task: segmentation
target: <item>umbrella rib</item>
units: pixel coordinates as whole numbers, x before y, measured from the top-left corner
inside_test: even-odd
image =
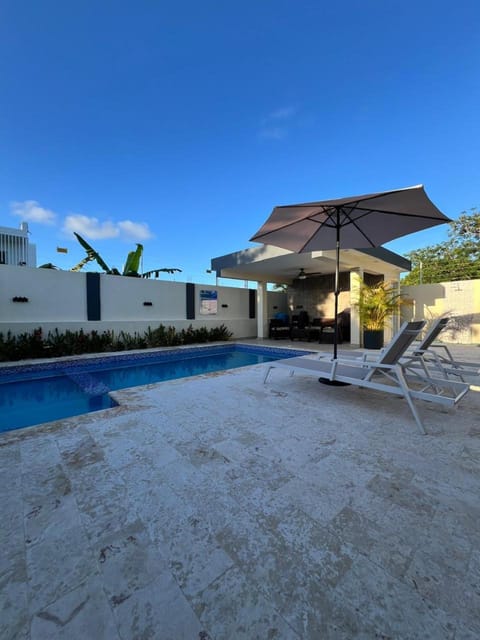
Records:
[[[348,224],[353,224],[357,230],[373,248],[375,244],[356,223],[356,221],[351,219],[350,215],[345,211],[343,207],[334,207],[332,206],[330,211],[325,213],[327,216],[327,220],[331,221],[331,224],[328,224],[327,221],[322,222],[318,222],[312,219],[311,222],[316,222],[319,226],[314,235],[318,233],[322,227],[336,228],[340,229]],[[344,216],[348,219],[348,223],[339,225],[333,221],[333,215],[339,211],[344,214]],[[307,242],[306,241],[298,251],[298,253],[302,253],[307,245],[310,243],[312,238],[310,238]],[[364,212],[366,213],[360,217],[368,216],[368,212]],[[310,219],[308,217],[304,219]]]
[[[334,207],[330,207],[331,210],[328,212],[323,212],[327,216],[327,220],[323,222],[318,222],[314,220],[311,220],[309,216],[304,219],[309,219],[310,221],[315,223],[319,225],[318,229],[315,232],[314,236],[319,232],[321,228],[325,226],[331,228],[337,228],[337,225],[334,221],[333,224],[327,224],[327,221],[332,219],[333,214],[338,210]],[[311,239],[302,245],[301,249],[299,249],[298,253],[302,253],[311,240]]]
[[[345,211],[344,210],[344,215],[346,216],[349,221],[349,224],[353,224],[353,225],[357,230],[365,239],[365,240],[369,242],[372,247],[375,247],[375,244],[367,235],[357,224],[357,220],[352,220],[352,219],[349,214]],[[368,215],[372,212],[371,211],[369,212],[365,212],[361,217],[360,215],[358,219],[362,218]],[[347,224],[343,225],[341,226],[347,226],[345,225]]]
[[[278,229],[274,229],[274,231],[283,230],[295,225],[298,224],[298,220],[297,220],[281,225]],[[255,240],[256,241],[265,236],[271,235],[272,231],[270,230],[258,235],[254,236]],[[309,219],[308,216],[303,219],[305,220]],[[317,224],[321,225],[324,223],[318,223]],[[317,221],[311,220],[311,222],[315,222]]]
[[[285,223],[273,231],[275,231],[287,229],[292,226],[298,225],[299,220],[298,219],[291,222]],[[335,228],[335,225],[328,225],[324,222],[319,222],[315,220],[312,220],[310,214],[301,219],[304,220],[309,220],[309,221],[319,225],[320,229],[323,226],[327,226]],[[273,232],[270,230],[256,236],[254,241],[257,241],[263,237],[269,235]],[[311,214],[312,216],[317,215],[320,213],[326,213],[329,219],[332,214],[320,211],[315,212],[317,213]],[[288,204],[287,206],[283,206],[278,208],[289,208]]]
[[[378,213],[389,215],[394,215],[402,217],[410,217],[426,219],[433,220],[439,220],[443,222],[445,221],[437,216],[415,213],[407,213],[399,211],[395,211],[379,209],[366,208],[356,205],[351,206],[350,204],[348,205],[343,205],[342,208],[346,206],[351,209],[356,209],[356,210],[364,212],[362,216],[358,216],[360,218],[373,212]]]

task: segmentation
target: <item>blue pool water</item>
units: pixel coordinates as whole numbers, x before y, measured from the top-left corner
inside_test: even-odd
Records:
[[[117,403],[109,396],[109,391],[261,363],[283,358],[304,355],[305,351],[290,350],[267,347],[255,347],[247,345],[223,345],[211,347],[180,349],[142,354],[123,354],[114,356],[22,366],[16,366],[0,369],[0,432],[29,426],[113,407]]]

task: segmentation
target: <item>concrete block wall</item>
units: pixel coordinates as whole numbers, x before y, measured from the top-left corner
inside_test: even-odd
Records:
[[[187,283],[123,277],[100,274],[99,279],[99,317],[89,321],[89,312],[87,274],[35,268],[0,265],[0,332],[17,334],[40,327],[45,333],[56,328],[60,331],[71,330],[101,331],[108,330],[144,333],[149,327],[154,328],[160,325],[173,326],[178,330],[189,326],[210,328],[225,324],[236,338],[255,337],[257,332],[255,315],[252,314],[250,290],[231,287],[193,284],[193,318],[187,318]],[[217,292],[217,314],[203,315],[201,311],[200,290],[213,290]]]
[[[401,287],[401,292],[413,301],[413,308],[406,308],[404,312],[408,318],[420,318],[428,320],[443,316],[451,316],[453,320],[449,323],[448,330],[442,332],[441,339],[446,342],[462,344],[480,344],[480,280],[464,280],[460,281]]]

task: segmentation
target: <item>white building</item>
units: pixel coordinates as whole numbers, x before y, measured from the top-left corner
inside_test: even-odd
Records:
[[[0,264],[4,264],[22,266],[36,267],[36,245],[30,243],[28,225],[26,222],[22,222],[19,229],[0,227]]]

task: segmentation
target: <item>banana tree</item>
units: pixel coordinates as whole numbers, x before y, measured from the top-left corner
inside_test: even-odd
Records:
[[[126,276],[139,277],[139,272],[141,260],[143,253],[143,245],[137,243],[137,249],[128,253],[126,261],[124,267],[122,275]]]
[[[74,232],[74,234],[81,246],[86,250],[86,256],[80,262],[71,269],[71,271],[79,271],[88,263],[94,261],[101,267],[106,274],[113,275],[119,275],[133,277],[141,277],[148,278],[153,276],[158,277],[160,272],[166,272],[172,274],[176,272],[181,272],[181,269],[175,268],[163,268],[157,269],[141,274],[139,272],[143,250],[143,245],[137,244],[136,250],[128,253],[122,273],[115,268],[110,268],[97,251],[90,246],[88,242],[81,237],[78,233]]]
[[[74,234],[80,244],[86,251],[86,256],[76,265],[72,267],[71,271],[79,271],[87,264],[92,261],[96,261],[99,266],[108,274],[119,275],[118,269],[112,269],[107,265],[103,259],[78,233],[74,232]]]

